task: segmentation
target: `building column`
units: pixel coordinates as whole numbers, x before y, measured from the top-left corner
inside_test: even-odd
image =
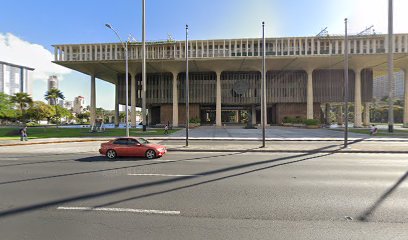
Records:
[[[313,119],[313,69],[311,69],[307,70],[307,72],[308,77],[307,80],[307,119]]]
[[[357,128],[362,127],[362,107],[361,88],[361,68],[357,68],[356,70],[355,68],[355,91],[354,110],[354,127]]]
[[[343,117],[343,106],[341,105],[340,104],[337,108],[337,122],[339,126],[340,124],[340,126],[344,124]]]
[[[135,73],[131,73],[131,109],[131,127],[135,128],[136,126],[136,75]]]
[[[363,121],[363,125],[365,126],[369,126],[370,124],[370,103],[368,102],[367,101],[364,105]]]
[[[255,125],[257,124],[256,119],[256,110],[255,105],[252,105],[252,110],[251,108],[252,112],[251,116],[252,118],[252,124]]]
[[[91,89],[90,114],[90,122],[91,126],[95,125],[96,115],[96,80],[95,75],[92,75],[91,78]]]
[[[115,85],[115,108],[114,112],[115,114],[114,119],[114,123],[117,128],[119,125],[120,120],[119,117],[119,83],[118,83],[116,84]]]
[[[178,73],[176,72],[171,73],[173,74],[173,114],[172,123],[173,127],[178,127],[178,94],[177,81]]]
[[[217,76],[216,85],[216,126],[222,126],[221,117],[221,97],[222,99],[221,92],[221,71],[217,72],[216,73],[216,78]]]
[[[404,128],[408,128],[408,67],[404,69],[403,68],[404,74],[404,105],[403,126]]]
[[[326,125],[330,125],[331,123],[330,118],[329,114],[330,116],[330,103],[326,103],[325,106],[325,123]]]

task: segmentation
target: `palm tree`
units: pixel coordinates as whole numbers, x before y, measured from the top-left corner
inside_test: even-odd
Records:
[[[25,109],[33,103],[33,101],[29,94],[22,92],[18,93],[16,93],[10,98],[12,102],[18,105],[22,114],[22,120],[24,120],[25,114]]]
[[[59,99],[64,100],[65,98],[63,94],[60,90],[55,88],[51,88],[50,90],[46,92],[44,96],[47,101],[51,100],[50,103],[52,105],[57,105],[57,102]]]
[[[57,116],[59,115],[57,106],[57,102],[59,99],[64,100],[65,98],[65,97],[62,92],[58,89],[54,88],[51,88],[50,90],[46,92],[44,96],[47,101],[51,100],[50,103],[50,104],[55,106],[55,112],[56,112],[55,116]]]

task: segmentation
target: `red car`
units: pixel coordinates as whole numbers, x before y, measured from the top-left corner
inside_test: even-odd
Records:
[[[140,138],[125,137],[123,138],[119,138],[110,141],[106,143],[102,143],[99,150],[100,154],[106,155],[105,156],[110,159],[113,159],[119,156],[124,156],[145,157],[151,159],[163,156],[167,151],[166,147],[161,145],[149,143],[146,139]]]

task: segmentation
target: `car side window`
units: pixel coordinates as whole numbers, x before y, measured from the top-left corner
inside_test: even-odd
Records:
[[[127,139],[118,139],[112,143],[120,145],[126,145],[127,143]]]
[[[128,139],[128,145],[135,145],[139,143],[137,140],[133,139]]]

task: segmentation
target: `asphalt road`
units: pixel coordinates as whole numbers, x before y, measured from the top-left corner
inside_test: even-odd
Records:
[[[11,147],[1,147],[0,152],[0,239],[28,239],[32,240],[57,239],[408,239],[408,196],[406,178],[408,174],[408,155],[401,154],[289,153],[206,153],[170,152],[163,158],[154,160],[127,158],[110,161],[97,154],[98,143],[71,143],[64,144]]]

